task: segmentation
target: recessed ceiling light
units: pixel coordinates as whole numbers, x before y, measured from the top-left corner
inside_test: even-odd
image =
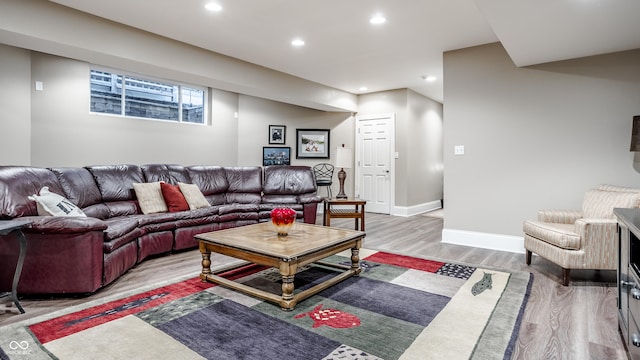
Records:
[[[437,80],[437,77],[435,76],[422,76],[422,79],[428,82],[433,82]]]
[[[371,24],[382,24],[386,22],[386,18],[381,15],[376,15],[369,19]]]
[[[291,43],[291,45],[298,47],[305,45],[305,42],[301,39],[294,39]]]
[[[205,6],[206,9],[210,11],[218,12],[222,10],[222,6],[220,4],[216,3],[207,3]]]

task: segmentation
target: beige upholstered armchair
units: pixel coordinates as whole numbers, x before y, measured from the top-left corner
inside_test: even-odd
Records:
[[[601,185],[596,189],[591,189],[585,194],[581,210],[539,210],[537,221],[526,220],[523,225],[524,237],[524,246],[526,250],[526,264],[531,265],[532,252],[562,267],[562,284],[568,286],[570,269],[584,269],[615,270],[617,266],[618,243],[617,238],[617,224],[612,208],[625,208],[640,207],[640,189],[635,189],[609,185]]]

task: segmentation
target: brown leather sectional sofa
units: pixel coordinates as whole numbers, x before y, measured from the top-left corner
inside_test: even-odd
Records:
[[[200,233],[251,224],[269,220],[271,208],[285,205],[296,210],[298,221],[315,224],[317,204],[323,200],[316,193],[315,177],[311,168],[304,166],[233,167],[207,166],[186,166],[168,164],[114,165],[55,168],[45,168],[18,166],[0,166],[0,219],[20,218],[33,220],[33,224],[24,230],[28,243],[25,261],[18,289],[19,294],[91,293],[112,282],[132,267],[150,256],[198,247],[192,236]],[[194,210],[142,214],[132,183],[159,182],[196,184],[211,206]],[[38,216],[35,202],[27,197],[39,192],[44,185],[52,192],[64,196],[79,207],[88,217]],[[19,251],[18,241],[12,236],[0,236],[0,291],[10,290]]]

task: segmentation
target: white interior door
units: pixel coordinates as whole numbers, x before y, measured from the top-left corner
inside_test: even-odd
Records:
[[[367,201],[365,211],[386,214],[390,214],[394,196],[393,189],[394,181],[393,177],[394,169],[392,158],[395,147],[394,140],[395,118],[394,114],[384,114],[380,115],[370,115],[356,116],[356,159],[357,163],[356,170],[356,194],[362,199]]]

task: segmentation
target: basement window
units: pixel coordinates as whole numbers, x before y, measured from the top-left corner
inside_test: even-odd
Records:
[[[143,77],[120,74],[115,72],[92,69],[90,76],[90,87],[91,91],[90,112],[131,117],[186,123],[205,124],[205,107],[206,89],[199,86],[178,84],[163,81],[148,79]]]

